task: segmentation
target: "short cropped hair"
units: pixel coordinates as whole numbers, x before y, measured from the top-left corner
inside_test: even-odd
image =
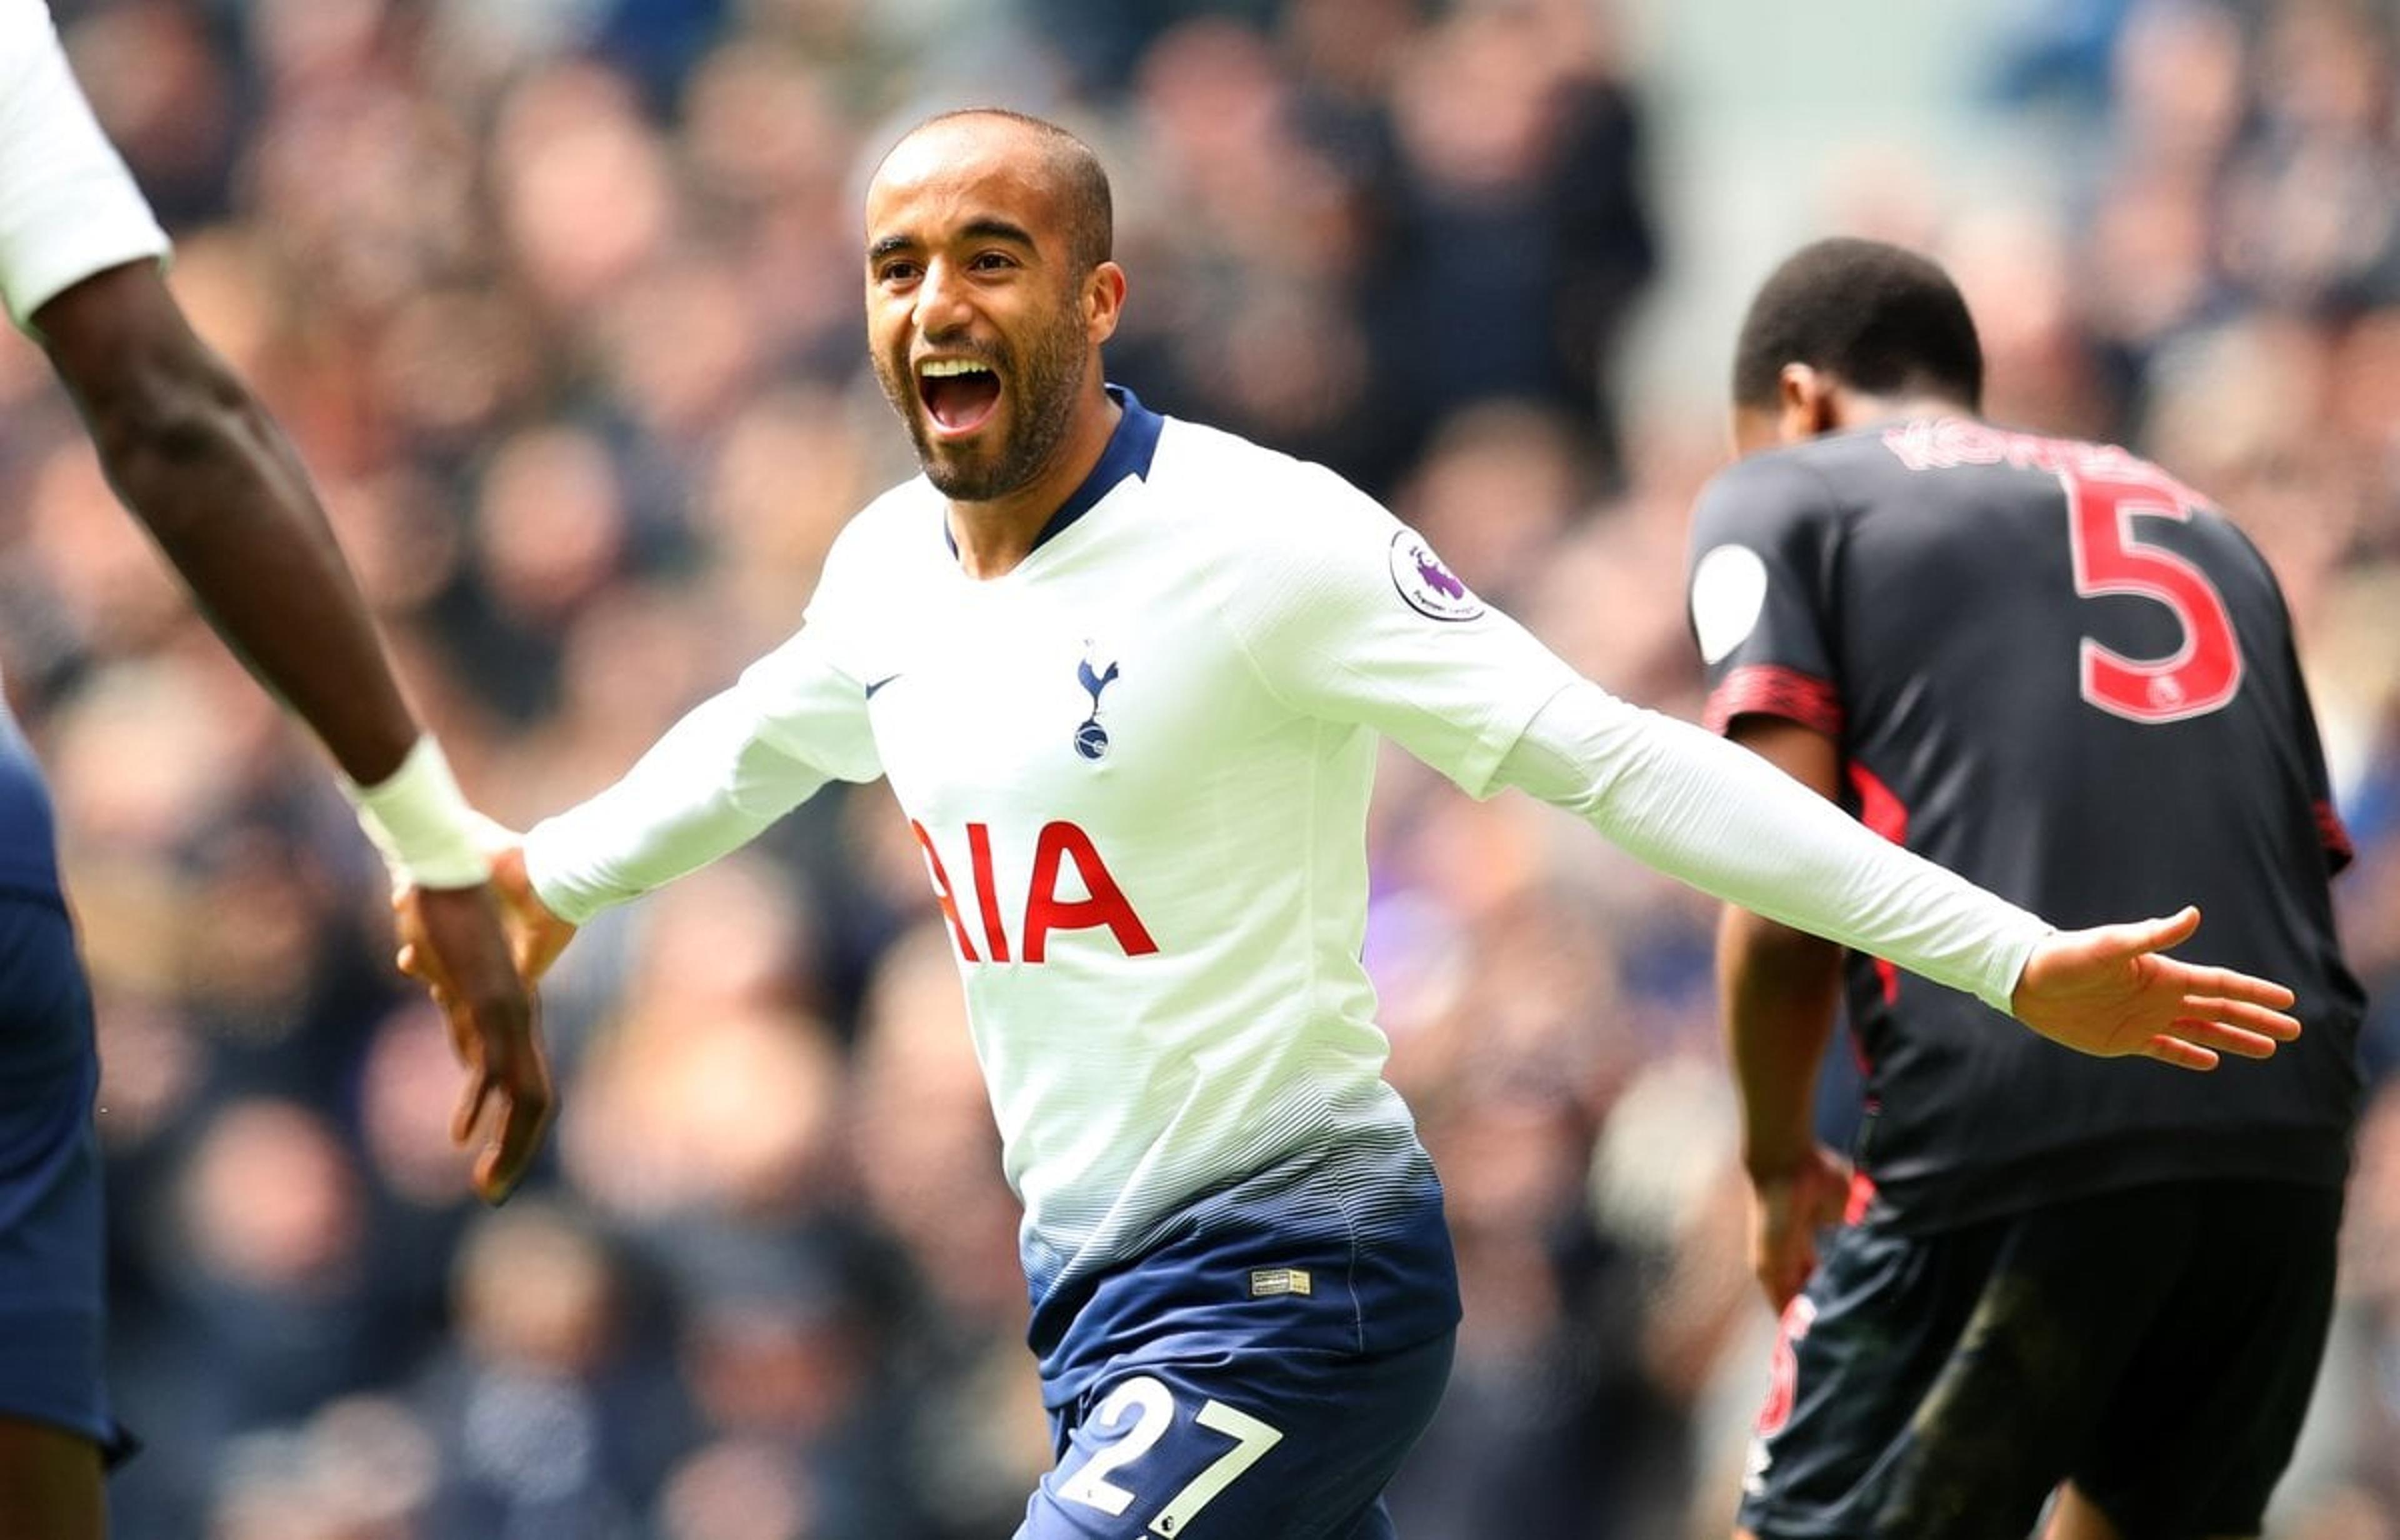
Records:
[[[1855,389],[1874,395],[1930,389],[1972,409],[1980,409],[1984,361],[1973,320],[1957,288],[1937,264],[1919,254],[1885,242],[1839,237],[1810,243],[1787,258],[1763,284],[1749,308],[1736,348],[1733,398],[1740,407],[1771,407],[1779,397],[1781,370],[1795,362],[1829,372]]]
[[[1096,153],[1080,138],[1056,123],[1006,108],[981,106],[951,110],[928,117],[911,128],[903,141],[939,124],[972,118],[998,119],[1031,132],[1043,147],[1044,169],[1059,194],[1067,222],[1066,236],[1070,262],[1079,275],[1111,258],[1113,247],[1113,211],[1111,183]]]

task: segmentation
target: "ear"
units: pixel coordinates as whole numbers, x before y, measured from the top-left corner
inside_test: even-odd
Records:
[[[1084,284],[1082,303],[1088,338],[1095,347],[1111,339],[1119,323],[1126,291],[1126,280],[1123,268],[1111,261],[1103,261],[1094,267]]]
[[[1777,436],[1782,443],[1799,443],[1831,430],[1836,424],[1834,396],[1839,386],[1832,375],[1807,364],[1786,363],[1779,375]]]

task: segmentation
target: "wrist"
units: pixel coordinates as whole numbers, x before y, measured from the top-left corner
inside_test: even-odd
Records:
[[[2038,917],[2028,916],[2031,923],[2021,928],[1999,953],[1995,987],[1980,996],[1988,1006],[2022,1022],[2019,1004],[2034,963],[2045,942],[2058,934],[2057,929]]]
[[[467,805],[437,741],[429,734],[418,738],[393,773],[371,786],[361,786],[345,777],[341,783],[356,811],[362,830],[383,857],[396,888],[456,889],[481,885],[489,879],[489,860],[484,835],[485,822]]]

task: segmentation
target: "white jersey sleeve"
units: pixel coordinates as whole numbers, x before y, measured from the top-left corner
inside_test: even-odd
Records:
[[[2052,929],[2040,919],[1879,837],[1747,750],[1687,724],[1631,706],[1587,682],[1558,694],[1542,708],[1500,769],[1499,780],[1583,816],[1626,851],[1718,898],[1885,959],[1945,986],[1972,993],[2004,1015],[2031,949]]]
[[[734,686],[695,708],[667,731],[619,782],[584,802],[533,827],[525,840],[528,876],[544,905],[562,919],[580,924],[605,907],[632,899],[701,867],[746,843],[832,780],[866,782],[882,774],[859,681],[836,662],[841,600],[832,561],[803,630],[744,671]]]
[[[1386,736],[1478,797],[1490,794],[1500,763],[1543,702],[1580,676],[1509,617],[1485,606],[1442,566],[1425,540],[1366,496],[1321,467],[1294,465],[1302,505],[1282,511],[1276,531],[1227,590],[1223,607],[1240,647],[1268,690],[1295,711],[1331,721],[1360,724]]]
[[[46,302],[86,278],[128,262],[164,256],[170,244],[118,155],[102,133],[69,67],[46,8],[38,0],[0,0],[0,287],[13,320],[22,328]]]

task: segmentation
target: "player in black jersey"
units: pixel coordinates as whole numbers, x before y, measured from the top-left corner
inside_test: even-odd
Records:
[[[1693,525],[1690,609],[1711,683],[1709,720],[1890,838],[2066,926],[2196,899],[2205,919],[2188,952],[2293,985],[2305,1034],[2272,1061],[2206,1078],[2083,1058],[1999,1026],[1983,1004],[1739,910],[1725,916],[1719,964],[1755,1199],[1754,1264],[1784,1323],[1775,1382],[1745,1481],[1742,1530],[1764,1539],[2025,1537],[2056,1487],[2051,1540],[2253,1535],[2296,1438],[2325,1337],[2340,1193],[2360,1085],[2354,1050],[2363,997],[2337,949],[2327,879],[2348,859],[2280,591],[2257,552],[2207,500],[2124,450],[2008,432],[1978,420],[1983,356],[1965,302],[1936,265],[1884,244],[1840,238],[1802,249],[1766,281],[1742,327],[1733,383],[1738,461],[1704,491]],[[1867,1089],[1855,1167],[1815,1142],[1811,1094],[1839,1001],[1848,1003]],[[1847,1220],[1820,1259],[1817,1227]]]

